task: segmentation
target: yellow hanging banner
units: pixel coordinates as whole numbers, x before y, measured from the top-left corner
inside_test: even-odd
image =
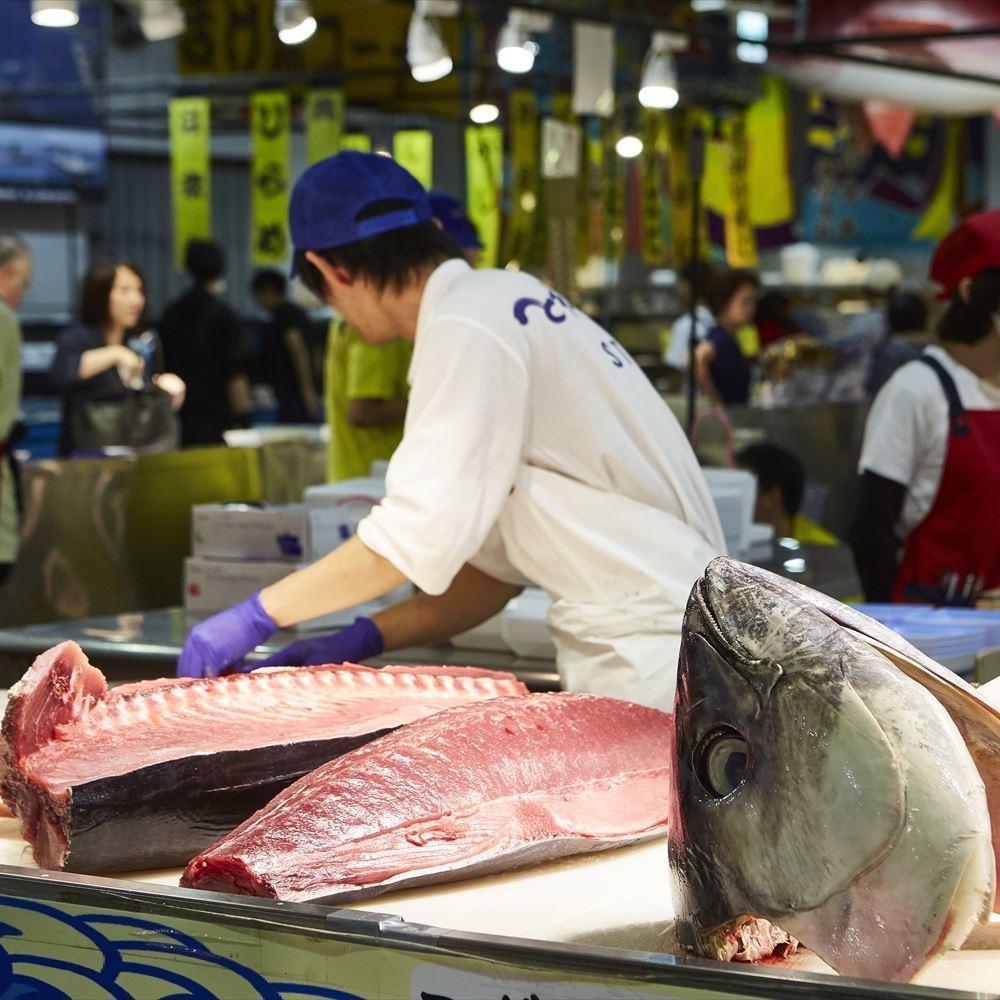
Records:
[[[279,265],[286,262],[289,249],[287,226],[289,191],[290,102],[287,93],[282,91],[263,91],[252,94],[251,104],[252,156],[252,227],[251,260],[255,266]]]
[[[616,147],[621,132],[616,119],[604,119],[601,124],[603,157],[602,198],[604,209],[604,255],[606,262],[618,262],[623,255],[625,242],[625,168],[622,157],[617,154]]]
[[[182,269],[187,245],[191,239],[208,239],[211,235],[210,109],[209,99],[204,98],[179,98],[169,102],[169,117],[172,197],[174,224],[174,260],[177,271]]]
[[[578,187],[577,252],[576,260],[577,266],[582,268],[593,258],[601,258],[603,253],[604,214],[603,195],[603,180],[604,160],[598,121],[584,119],[583,124],[584,133],[581,174]]]
[[[666,171],[664,162],[666,121],[664,113],[657,109],[643,109],[641,117],[643,148],[641,164],[642,200],[643,257],[648,266],[659,267],[665,263],[665,251],[663,233],[663,193]]]
[[[510,199],[510,216],[506,235],[504,255],[505,260],[523,268],[531,263],[538,228],[540,188],[539,177],[539,122],[535,95],[531,90],[517,89],[510,96],[510,149],[512,172]]]
[[[372,146],[371,138],[367,134],[361,133],[346,133],[341,138],[340,145],[340,149],[345,150],[352,150],[360,152],[372,152]]]
[[[428,190],[432,187],[433,169],[433,138],[431,132],[424,130],[406,130],[397,132],[393,135],[393,156],[399,164],[407,170]]]
[[[682,112],[670,114],[667,119],[668,154],[668,179],[671,232],[674,268],[678,270],[690,261],[691,255],[693,192],[688,159],[688,146],[690,131],[687,116]]]
[[[727,263],[733,268],[751,268],[757,265],[758,259],[755,235],[750,218],[750,206],[747,161],[748,151],[745,113],[738,113],[732,117],[727,126],[729,145],[728,180],[728,202],[725,217],[725,239]]]
[[[467,208],[469,218],[475,226],[483,246],[479,259],[479,267],[496,267],[498,258],[500,219],[499,209],[502,186],[503,156],[503,135],[500,127],[492,125],[466,127],[465,134]]]
[[[336,154],[340,149],[344,126],[344,94],[340,88],[309,90],[305,98],[304,113],[308,163],[312,164]]]

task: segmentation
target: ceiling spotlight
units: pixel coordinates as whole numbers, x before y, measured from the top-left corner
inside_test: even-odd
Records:
[[[274,13],[274,24],[280,41],[287,45],[300,45],[311,37],[317,29],[317,21],[313,15],[312,6],[309,0],[275,0]]]
[[[476,124],[487,124],[497,120],[499,116],[499,109],[497,105],[489,102],[484,102],[472,107],[469,112],[469,117],[472,122]]]
[[[616,151],[619,156],[629,159],[634,158],[641,154],[643,150],[643,142],[637,135],[625,134],[616,142]]]
[[[539,47],[531,38],[532,33],[549,31],[552,25],[552,15],[545,13],[514,7],[508,11],[508,18],[497,37],[496,56],[499,67],[505,71],[514,74],[524,74],[532,69]]]
[[[44,27],[62,28],[76,26],[79,21],[78,0],[32,0],[31,13],[31,20],[36,25]]]
[[[673,53],[686,47],[686,38],[667,32],[654,32],[644,62],[639,92],[639,101],[645,108],[668,109],[675,107],[680,99],[677,87],[677,76]]]
[[[766,63],[768,56],[768,51],[765,43],[768,37],[769,29],[769,17],[761,11],[748,9],[738,11],[736,19],[736,34],[741,40],[736,47],[736,55],[739,60],[748,63]]]
[[[175,37],[183,33],[186,26],[185,14],[177,0],[146,0],[139,8],[139,22],[144,37],[149,41],[160,41]]]
[[[457,16],[461,5],[451,0],[417,0],[407,33],[407,57],[413,78],[418,82],[432,82],[443,78],[452,71],[453,62],[436,26],[429,18],[437,16]]]

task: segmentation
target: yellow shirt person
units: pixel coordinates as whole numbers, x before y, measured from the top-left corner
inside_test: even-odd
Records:
[[[389,459],[401,439],[408,391],[407,376],[413,344],[401,339],[382,346],[369,345],[341,319],[331,322],[325,361],[324,382],[326,409],[330,430],[326,478],[331,482],[368,475],[373,461]]]

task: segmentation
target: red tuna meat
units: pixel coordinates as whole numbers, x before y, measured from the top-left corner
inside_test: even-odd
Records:
[[[2,725],[0,792],[20,820],[21,831],[41,866],[81,872],[118,871],[182,865],[269,801],[276,793],[320,765],[403,724],[466,702],[527,692],[512,675],[461,667],[386,667],[380,670],[350,664],[268,670],[209,679],[166,679],[110,688],[76,643],[65,642],[42,654],[12,690]]]
[[[494,873],[575,854],[620,846],[668,832],[673,730],[672,717],[656,710],[602,696],[562,693],[506,698],[456,708],[418,721],[324,765],[284,790],[269,804],[189,864],[180,883],[184,886],[299,901],[321,899],[331,902],[370,897],[392,889]]]

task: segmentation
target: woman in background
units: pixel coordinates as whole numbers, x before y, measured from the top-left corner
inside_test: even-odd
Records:
[[[151,333],[132,340],[128,338],[140,328],[146,303],[141,272],[129,261],[118,260],[91,265],[82,282],[80,306],[81,325],[64,331],[59,337],[50,373],[53,382],[63,393],[63,413],[59,453],[65,456],[82,449],[128,444],[127,435],[119,433],[120,440],[113,440],[129,390],[142,389],[148,372],[152,384],[168,394],[174,411],[181,406],[184,396],[184,383],[178,376],[163,372],[156,339]]]
[[[750,365],[737,340],[738,331],[752,322],[754,317],[759,280],[754,272],[746,270],[732,270],[717,277],[710,288],[709,303],[715,316],[716,324],[695,350],[695,371],[698,384],[713,403],[729,406],[746,405],[749,401],[751,378]]]

